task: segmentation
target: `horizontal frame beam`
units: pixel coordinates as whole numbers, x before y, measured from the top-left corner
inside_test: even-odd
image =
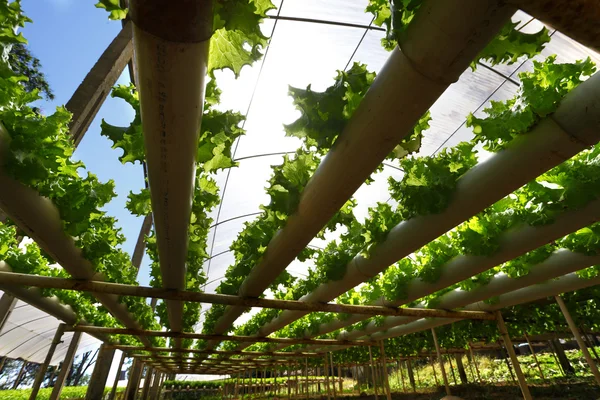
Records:
[[[160,353],[162,352],[167,353],[172,352],[189,353],[211,355],[234,355],[257,356],[269,356],[292,357],[319,357],[326,353],[312,352],[264,352],[242,351],[207,350],[189,349],[184,348],[178,349],[174,349],[166,347],[148,347],[124,345],[108,345],[104,347],[123,351],[127,352],[130,357],[136,357],[136,355],[131,352],[141,351],[153,353]]]
[[[219,335],[211,335],[166,331],[157,331],[136,329],[118,328],[111,328],[91,326],[72,326],[65,329],[66,332],[74,332],[97,333],[142,336],[151,337],[161,337],[210,340],[242,342],[249,343],[274,343],[292,345],[298,344],[319,345],[327,346],[331,345],[350,346],[370,346],[377,345],[377,342],[368,340],[356,340],[352,341],[346,340],[324,339],[307,339],[285,338],[262,337]],[[172,348],[167,351],[173,351]]]
[[[124,296],[130,296],[202,303],[217,304],[233,306],[254,307],[314,312],[324,312],[378,316],[402,316],[424,318],[439,318],[489,320],[495,320],[495,316],[491,313],[476,311],[453,311],[432,309],[387,307],[383,306],[353,305],[286,300],[266,299],[206,293],[112,283],[99,281],[82,280],[52,277],[6,272],[0,272],[0,284],[20,285],[46,288],[81,291],[93,293],[100,293]]]

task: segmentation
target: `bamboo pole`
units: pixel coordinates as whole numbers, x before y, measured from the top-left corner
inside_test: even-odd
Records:
[[[23,374],[26,366],[29,363],[25,360],[22,360],[22,364],[18,374],[14,382],[13,383],[12,388],[13,390],[17,389]]]
[[[264,352],[242,351],[200,350],[189,348],[185,349],[177,349],[166,347],[155,347],[135,346],[112,344],[106,344],[107,348],[112,348],[126,352],[130,352],[132,357],[148,357],[143,354],[134,354],[134,352],[138,352],[151,353],[155,352],[160,353],[166,352],[181,353],[188,353],[212,355],[234,355],[253,356],[257,357],[264,356],[269,356],[285,358],[293,358],[316,357],[320,356],[325,353],[309,352]],[[156,355],[155,358],[171,358],[174,356],[168,356]]]
[[[309,378],[308,362],[308,358],[305,358],[305,373],[306,395],[306,399],[309,399],[310,395]]]
[[[417,368],[414,369],[415,373],[415,374],[417,378],[417,384],[421,387],[422,385],[421,384],[419,372]]]
[[[71,341],[64,359],[61,367],[60,372],[54,386],[50,396],[50,400],[59,400],[65,381],[70,370],[81,338],[81,332],[75,332],[72,337]]]
[[[328,364],[329,366],[328,356],[326,353],[324,357],[325,358],[325,362],[324,366],[325,372],[325,379],[327,395],[327,399],[330,400],[331,396],[330,388],[329,383],[329,373]]]
[[[451,357],[448,356],[449,366],[450,364],[451,373],[455,386],[457,385],[457,382],[454,369],[452,362]]]
[[[440,363],[440,367],[445,387],[446,394],[451,397],[451,393],[445,369],[443,363],[443,361],[441,353],[440,348],[435,331],[436,330],[432,328],[431,330],[438,358],[438,362]]]
[[[61,339],[64,333],[66,325],[61,323],[58,327],[44,361],[37,373],[35,380],[33,384],[31,393],[29,399],[31,400],[35,400],[43,382],[49,365],[53,357],[58,344],[62,343]],[[2,367],[0,367],[0,372],[2,371]]]
[[[331,351],[329,354],[330,364],[330,369],[332,380],[333,395],[334,399],[335,400],[337,399],[337,392],[335,382],[335,373],[333,360]]]
[[[391,400],[391,393],[387,369],[387,362],[386,358],[384,345],[383,340],[379,342],[381,357],[382,365],[383,369],[382,373],[383,373],[385,389],[386,391],[387,400]]]
[[[511,377],[511,379],[514,384],[518,384],[516,380],[510,363],[508,360],[508,350],[505,350],[505,349],[499,341],[498,340],[498,344],[504,360],[507,366],[508,371]]]
[[[475,367],[475,368],[479,382],[482,382],[481,375],[480,377],[480,372],[478,366],[477,361],[475,358],[472,345],[470,341],[468,344],[469,345],[469,349],[471,356],[472,361]]]
[[[581,335],[586,345],[592,352],[591,354],[592,354],[597,364],[600,360],[592,342],[590,337],[586,334],[584,327],[580,324],[579,328],[582,335]]]
[[[556,295],[555,299],[559,306],[566,320],[568,325],[572,332],[587,362],[595,378],[596,382],[600,385],[600,373],[585,344],[582,339],[578,329],[566,305],[560,295]]]
[[[413,393],[417,391],[415,383],[414,376],[411,359],[409,357],[406,361],[407,368],[407,372],[410,383],[413,389]]]
[[[432,368],[435,381],[437,387],[439,387],[439,383],[436,370],[435,368],[435,364],[433,358],[434,357],[429,357],[430,363]]]
[[[500,311],[496,311],[497,324],[500,332],[502,336],[507,350],[512,361],[513,367],[517,376],[519,382],[519,386],[525,400],[531,400],[532,398],[529,389],[513,347],[510,338]]]
[[[371,346],[369,346],[369,357],[371,370],[371,374],[373,383],[375,396],[375,400],[379,399],[378,398],[377,379],[376,374],[376,370],[373,365],[373,360]]]
[[[360,395],[360,386],[359,373],[358,364],[355,364],[355,368],[356,376],[355,374],[356,385],[357,395]]]
[[[407,392],[405,384],[405,382],[402,365],[400,360],[397,361],[398,367],[398,368],[400,371],[401,380],[402,382],[403,392]]]
[[[18,285],[99,293],[123,296],[130,296],[179,301],[249,307],[258,307],[285,310],[316,312],[326,312],[374,316],[378,315],[391,316],[403,316],[423,318],[427,317],[494,320],[492,313],[477,311],[453,311],[430,309],[359,305],[349,305],[343,304],[257,298],[189,291],[131,285],[99,281],[51,277],[0,271],[0,284]]]
[[[597,362],[600,362],[600,358],[597,352],[596,351],[595,346],[593,333],[590,332],[591,336],[587,334],[584,326],[582,324],[581,329],[581,330],[584,335],[588,340],[589,346],[591,349]]]
[[[296,344],[322,345],[322,346],[339,345],[368,346],[376,342],[365,340],[356,340],[352,341],[328,339],[304,339],[282,338],[245,336],[223,335],[211,335],[166,331],[158,331],[138,329],[116,328],[111,328],[91,326],[75,326],[73,327],[67,327],[65,331],[91,333],[98,333],[128,335],[136,335],[156,337],[182,338],[240,342],[253,343],[259,342],[264,343],[273,343],[293,345]],[[167,351],[173,351],[172,348]],[[187,348],[184,352],[188,352]]]
[[[528,333],[524,333],[524,335],[533,357],[536,364],[541,377],[544,382],[546,382],[546,379],[543,372],[540,364],[538,360],[534,349],[531,343],[527,334]]]

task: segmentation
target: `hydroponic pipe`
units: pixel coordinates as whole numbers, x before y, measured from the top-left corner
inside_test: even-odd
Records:
[[[455,82],[476,56],[510,18],[515,10],[493,0],[455,0],[441,1],[425,0],[421,6],[399,44],[401,51],[397,47],[392,53],[344,130],[303,191],[297,211],[289,217],[285,227],[273,237],[260,264],[256,266],[244,281],[239,291],[240,295],[258,297],[275,280],[380,164],[383,160],[404,137],[411,133],[414,125],[448,87],[451,83]],[[215,326],[215,333],[225,332],[246,309],[237,307],[229,308]]]
[[[582,44],[600,52],[600,22],[600,3],[596,1],[582,0],[507,0],[507,2],[512,4],[545,23],[550,25]]]
[[[212,1],[160,0],[130,0],[130,16],[134,26],[134,54],[141,108],[141,115],[153,215],[163,287],[181,290],[185,288],[188,235],[196,168],[195,164],[203,107],[209,45],[212,32]],[[176,301],[167,301],[170,328],[175,331],[182,331],[183,303]]]
[[[104,281],[103,274],[95,272],[91,263],[83,257],[81,249],[76,248],[73,238],[65,233],[59,212],[52,202],[48,199],[39,195],[36,191],[16,181],[4,171],[4,156],[9,138],[8,134],[4,126],[0,123],[0,188],[0,207],[17,226],[31,238],[72,276],[77,279],[94,280]],[[95,296],[117,320],[125,326],[135,329],[139,329],[140,325],[124,306],[118,302],[118,297],[114,295],[96,294]],[[140,338],[145,345],[151,345],[147,338]]]
[[[541,283],[600,263],[600,256],[588,256],[561,249],[539,264],[531,267],[527,275],[517,278],[511,278],[505,274],[499,274],[495,276],[486,284],[470,290],[456,290],[443,294],[436,302],[436,307],[443,309],[452,309],[461,308],[477,302],[482,301],[533,285]],[[364,330],[347,332],[338,338],[348,340],[367,335],[413,321],[418,318],[409,318],[391,317],[384,319],[382,324],[369,323]]]
[[[490,312],[513,306],[530,302],[564,293],[582,289],[592,286],[600,284],[600,276],[595,278],[589,279],[581,278],[575,273],[569,273],[553,280],[506,293],[496,297],[494,304],[489,304],[482,301],[468,305],[465,309],[469,310]],[[379,340],[406,335],[426,330],[460,321],[460,319],[446,319],[430,318],[428,319],[422,319],[389,329],[385,331],[380,331],[368,336],[369,340]],[[339,350],[348,346],[336,346],[334,347],[328,347],[327,351]]]
[[[456,257],[440,267],[441,275],[437,282],[431,283],[416,279],[409,282],[407,286],[407,298],[392,301],[383,297],[369,304],[383,306],[399,306],[416,300],[446,287],[450,281],[457,282],[478,274],[526,253],[600,220],[600,200],[596,200],[579,210],[566,212],[556,218],[552,224],[534,227],[526,225],[504,232],[500,239],[500,250],[489,257],[462,255]],[[572,271],[583,268],[578,261],[586,262],[589,257],[575,254],[561,252],[550,257],[546,262],[553,260],[560,262],[564,259],[563,271],[560,264],[556,265],[559,273],[554,276],[559,276]],[[316,336],[338,330],[369,318],[367,316],[352,315],[348,318],[343,320],[334,320],[321,326]],[[443,309],[451,309],[464,306],[476,300],[468,300],[461,303],[443,303],[439,307]],[[540,279],[544,280],[543,274],[538,276],[534,274],[525,277],[511,284],[524,284],[531,280]],[[516,287],[511,289],[507,287],[505,291],[518,289]],[[314,335],[307,332],[306,338]],[[456,292],[449,292],[444,297],[448,296]],[[467,293],[458,292],[464,297]],[[354,331],[349,335],[355,335]]]
[[[600,263],[600,256],[587,256],[579,253],[575,253],[565,249],[559,249],[544,261],[531,267],[527,275],[517,278],[511,278],[507,275],[502,273],[492,277],[488,283],[467,291],[463,290],[454,290],[441,295],[435,302],[436,307],[442,309],[455,309],[464,307],[474,303],[507,293],[565,275]],[[386,317],[382,321],[369,323],[364,329],[342,332],[336,339],[343,340],[351,340],[413,322],[420,319],[413,317]],[[338,321],[341,325],[339,329],[348,326],[345,321]],[[326,324],[329,330],[337,321],[331,324]],[[422,303],[415,307],[426,307],[426,304]],[[277,349],[285,347],[278,344]],[[310,346],[306,349],[317,348],[314,346]]]
[[[596,74],[566,96],[555,113],[539,122],[532,131],[515,139],[506,149],[493,155],[489,160],[479,164],[463,175],[459,181],[451,203],[444,212],[410,219],[399,224],[390,231],[385,241],[374,248],[369,259],[357,255],[347,266],[347,272],[341,280],[324,283],[300,300],[329,302],[362,282],[375,276],[392,264],[405,257],[538,176],[600,140],[600,74]],[[405,302],[410,302],[465,279],[469,275],[460,273],[455,268],[455,275],[446,274],[433,285],[423,283],[411,285],[409,297]],[[261,328],[258,335],[270,334],[308,313],[292,311],[284,311],[275,319]]]
[[[541,284],[525,288],[499,296],[494,304],[488,304],[484,302],[477,302],[465,308],[471,310],[491,311],[526,303],[564,293],[582,289],[592,286],[600,284],[600,277],[589,279],[581,278],[575,273],[570,273],[554,280]],[[378,340],[408,334],[459,321],[459,319],[454,321],[435,319],[424,319],[383,332],[370,335],[373,340]]]

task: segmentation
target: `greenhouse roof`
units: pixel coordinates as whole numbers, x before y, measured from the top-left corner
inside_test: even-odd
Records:
[[[210,226],[206,242],[207,261],[203,261],[202,269],[206,275],[206,282],[201,287],[188,288],[189,291],[200,291],[212,294],[216,293],[237,296],[246,295],[255,299],[264,292],[269,300],[275,297],[271,288],[254,294],[245,276],[236,283],[235,293],[227,293],[217,288],[224,283],[227,270],[244,256],[241,251],[236,254],[232,246],[244,228],[263,214],[264,206],[268,206],[275,196],[264,189],[270,186],[274,171],[272,166],[280,165],[291,157],[300,146],[306,146],[304,138],[287,136],[285,126],[291,124],[303,115],[295,106],[289,87],[305,89],[309,86],[314,92],[324,91],[334,83],[337,71],[349,71],[355,63],[366,64],[367,70],[379,73],[389,59],[409,60],[404,63],[411,66],[412,61],[397,49],[391,52],[382,47],[382,39],[386,37],[386,31],[374,23],[377,20],[369,13],[365,13],[366,1],[283,0],[275,3],[276,8],[269,10],[261,25],[262,32],[271,39],[262,51],[265,55],[251,66],[243,66],[237,78],[231,69],[215,70],[210,72],[222,92],[218,104],[208,104],[207,107],[211,112],[234,110],[246,117],[239,125],[245,130],[245,134],[235,138],[231,146],[231,159],[238,164],[232,168],[218,169],[209,172],[218,187],[218,205],[208,212]],[[107,209],[109,215],[117,216],[116,227],[121,228],[126,240],[120,247],[131,253],[138,242],[138,232],[144,218],[134,217],[124,208],[129,192],[137,193],[144,187],[144,177],[147,172],[150,180],[150,190],[148,193],[148,209],[139,212],[149,217],[153,211],[158,245],[154,246],[153,237],[148,241],[150,257],[144,257],[137,279],[141,286],[147,286],[150,282],[159,288],[180,291],[194,278],[185,276],[185,265],[193,264],[186,259],[188,248],[180,243],[187,243],[177,239],[181,237],[174,235],[175,239],[165,232],[178,224],[171,219],[180,210],[169,209],[169,199],[176,198],[177,194],[171,197],[173,186],[182,187],[188,184],[172,184],[188,176],[183,173],[179,175],[164,172],[181,161],[179,155],[166,151],[154,160],[168,160],[163,163],[146,162],[143,153],[139,158],[132,157],[132,163],[121,165],[117,158],[122,155],[122,150],[111,149],[112,141],[98,133],[100,125],[105,136],[117,137],[114,131],[122,132],[141,131],[141,128],[129,129],[112,128],[112,136],[104,121],[101,124],[97,117],[74,154],[86,164],[89,172],[98,173],[102,181],[114,179],[118,196],[110,203],[100,209]],[[484,118],[484,109],[489,106],[491,101],[505,101],[518,95],[520,84],[519,73],[533,70],[533,60],[543,60],[555,54],[557,63],[570,63],[590,57],[594,62],[600,62],[600,55],[557,31],[553,27],[546,25],[522,11],[518,11],[512,17],[515,29],[524,33],[536,33],[547,27],[551,39],[542,51],[532,59],[525,57],[517,58],[514,63],[493,65],[487,61],[479,61],[472,68],[468,68],[460,76],[457,82],[440,91],[441,95],[429,109],[431,114],[430,127],[425,129],[418,152],[410,157],[430,156],[442,153],[442,150],[452,148],[462,142],[474,138],[473,127],[467,127],[467,118],[472,113],[476,117]],[[62,226],[54,207],[50,219],[55,224],[43,224],[43,229],[32,229],[33,224],[15,217],[21,217],[19,207],[30,207],[32,221],[38,217],[34,212],[44,214],[45,207],[51,208],[36,192],[31,203],[12,199],[12,203],[0,197],[0,204],[7,204],[5,212],[20,225],[18,226],[32,236],[40,235],[35,238],[42,248],[55,257],[69,275],[81,281],[98,280],[118,281],[119,283],[129,284],[128,290],[135,290],[135,279],[126,275],[131,272],[128,268],[125,270],[110,271],[108,267],[102,273],[113,273],[122,280],[104,276],[99,277],[94,269],[100,267],[85,257],[98,248],[86,248],[82,254],[72,243],[89,239],[83,235],[72,235],[67,238],[66,229],[76,230],[80,226],[73,222],[73,226]],[[16,311],[10,317],[0,337],[0,354],[40,362],[44,357],[43,349],[49,345],[59,321],[22,302],[18,303]],[[401,160],[405,156],[384,160],[378,173],[372,175],[373,181],[363,185],[354,194],[356,206],[351,210],[359,223],[363,223],[369,215],[369,209],[383,203],[398,204],[388,187],[389,177],[399,183],[404,176]],[[136,331],[148,307],[134,302],[122,304],[121,301],[128,296],[118,292],[110,292],[111,287],[101,289],[106,291],[102,293],[99,287],[95,295],[98,302],[93,304],[99,311],[101,302],[115,319],[107,322],[116,326],[115,321],[137,333],[126,333],[130,335],[136,335],[145,347],[150,347],[150,334],[146,331],[147,336]],[[231,321],[228,322],[227,318],[219,319],[222,326],[212,329],[215,326],[208,324],[204,325],[206,312],[211,309],[207,302],[203,302],[203,311],[198,322],[193,328],[198,333],[208,326],[217,336],[228,332],[235,321],[236,328],[248,321],[260,309],[255,307],[251,313],[241,313],[245,307],[228,303],[230,313],[224,313]],[[583,144],[591,144],[580,139],[581,148],[567,146],[563,157],[562,149],[557,150],[539,145],[539,152],[533,155],[532,158],[538,157],[546,161],[540,163],[541,167],[532,161],[532,171],[529,171],[533,178],[559,163],[554,161],[554,157],[562,160],[576,154],[585,147]],[[131,107],[120,98],[109,98],[99,114],[108,124],[117,123],[127,126],[135,114]],[[175,336],[185,329],[182,328],[183,307],[179,299],[173,298],[173,293],[162,293],[157,313],[166,315]],[[257,327],[263,330],[253,332],[258,337],[270,334],[288,325],[290,321],[298,320],[298,309],[290,308]],[[345,285],[341,294],[359,285],[373,276],[370,275],[371,271],[362,271],[359,262],[354,263],[352,256],[341,267],[348,265],[348,273],[343,280]],[[275,265],[287,270],[294,278],[305,279],[310,273],[308,269],[314,266],[315,258],[300,262],[301,257],[296,258],[302,249],[291,249],[291,252],[298,250],[292,258],[295,259],[288,265]],[[506,196],[528,181],[527,180],[513,187],[505,182],[498,183],[503,186],[487,198],[487,193],[480,193],[485,199],[473,209],[480,211]],[[328,279],[320,281],[317,289],[308,291],[308,294],[318,293],[312,303],[324,303],[334,301],[340,297],[333,289],[334,296],[327,292],[331,282],[339,282],[340,279]],[[345,228],[330,229],[323,237],[311,240],[309,248],[322,250],[331,243],[339,242]],[[432,228],[426,243],[444,235],[458,224],[474,216],[466,211],[455,221],[449,217],[439,232]],[[414,254],[423,245],[417,239],[415,248],[398,259],[397,257],[392,261],[378,253],[370,254],[363,259],[373,256],[376,260],[379,255],[382,268],[374,268],[377,273],[403,259],[415,259]],[[361,248],[350,256],[363,255],[376,248],[375,245],[385,244],[387,235],[400,230],[396,228],[403,220],[384,228],[385,232],[377,240],[371,240],[369,249]],[[447,308],[448,309],[470,307],[466,309],[474,313],[485,311],[486,313],[497,310],[479,300]],[[578,225],[583,217],[573,218],[574,229],[562,232],[569,228],[556,229],[559,233],[543,233],[554,239],[545,241],[532,247],[532,251],[542,244],[561,238],[582,226]],[[450,83],[427,75],[437,67],[429,65],[431,67],[427,73],[413,72],[417,75],[422,73],[434,93],[439,87],[445,88]],[[151,278],[150,265],[157,254],[176,255],[155,268],[155,275]],[[268,249],[262,242],[256,246],[255,255],[261,266],[269,254]],[[137,100],[134,88],[113,92],[118,97],[123,96],[135,105]],[[473,166],[497,155],[484,151],[480,143],[477,145],[480,152],[479,159],[475,158]],[[455,280],[448,285],[435,286],[434,283],[427,281],[427,295],[437,292],[457,283]],[[406,94],[408,101],[404,100],[410,109],[410,100],[414,98],[418,110],[424,103],[418,99],[420,96],[416,89],[415,92]],[[87,336],[80,347],[80,351],[98,344],[99,340]],[[185,222],[186,226],[178,231],[183,232],[183,239],[193,236],[188,232],[189,219],[187,215],[176,215],[178,220],[188,218]],[[329,148],[317,149],[316,146],[307,146],[306,155],[325,154]],[[160,190],[163,202],[157,202],[155,197],[152,203],[157,209],[150,209],[149,197]],[[63,357],[67,339],[53,356],[53,363]],[[148,33],[136,31],[136,38],[141,43],[154,40],[145,36]],[[565,287],[570,285],[572,276],[567,274],[578,270],[575,268],[558,276],[564,275]],[[126,68],[117,83],[127,84],[130,79]],[[290,222],[297,210],[292,210],[294,212],[282,217],[279,211],[272,214]],[[148,121],[157,116],[150,112],[137,123],[152,124]],[[455,258],[460,260],[456,264],[471,255],[459,253],[447,261],[449,265]],[[362,330],[342,334],[352,336],[351,340],[363,338],[357,333],[364,334]],[[98,263],[104,267],[123,253],[110,253],[115,257]],[[515,288],[514,295],[520,299],[530,299],[529,294],[518,295],[522,287]],[[146,100],[141,88],[142,109],[157,99]],[[188,115],[177,115],[168,122],[177,124]],[[330,156],[326,155],[315,175],[325,168]],[[252,282],[260,281],[262,277],[256,275],[254,271],[260,271],[260,267],[252,270]],[[412,303],[427,296],[417,296],[396,306]],[[152,82],[153,76],[147,79],[133,79],[133,81],[139,80],[140,87],[144,87],[145,82]],[[175,337],[171,344],[181,348],[181,337]],[[133,22],[124,22],[123,32],[135,22],[137,17],[132,17]],[[259,284],[267,288],[273,279],[269,277]],[[149,320],[157,325],[154,310],[151,310]],[[361,135],[368,137],[370,127],[367,123]],[[194,212],[194,225],[204,210]],[[373,338],[384,339],[391,336],[385,336],[382,330]],[[318,197],[326,210],[328,206],[326,203],[330,199]],[[404,221],[423,217],[417,213],[409,216]],[[516,251],[508,260],[527,252],[525,251]],[[398,331],[401,334],[416,332],[413,327],[405,328],[411,332]],[[284,224],[276,230],[278,234],[289,226]],[[93,333],[93,328],[79,327],[70,329],[88,330]],[[303,329],[302,334],[311,338],[317,335],[313,332],[309,335]],[[103,193],[93,192],[89,197],[101,197]],[[376,149],[366,149],[365,158],[369,158],[369,151],[374,153]],[[44,265],[48,271],[56,269],[55,265]],[[13,178],[0,174],[0,179],[7,181]],[[192,157],[197,157],[200,152],[193,148]],[[137,49],[138,56],[144,56],[144,49]],[[153,174],[165,173],[162,179],[154,177]],[[438,217],[442,210],[428,212]],[[196,42],[185,42],[185,46],[196,46]],[[320,224],[318,233],[323,227],[318,218],[313,224]],[[309,342],[317,347],[326,342]],[[203,186],[199,184],[202,180],[196,179],[196,189]],[[78,56],[75,51],[68,55],[74,59]],[[482,179],[477,180],[477,173],[471,182],[482,182]],[[388,123],[396,116],[386,115]],[[471,273],[456,281],[471,278]],[[139,70],[150,75],[154,72],[143,71],[144,65]],[[278,349],[288,345],[284,342],[280,343]],[[153,145],[144,137],[148,148]],[[23,197],[28,196],[31,192],[23,191]],[[586,220],[584,227],[595,221]],[[114,332],[106,331],[108,334],[119,333],[116,327]],[[144,126],[144,135],[151,130]],[[208,347],[214,348],[216,344],[209,342]],[[555,109],[538,118],[543,119]],[[194,229],[202,230],[199,222]],[[131,46],[141,46],[135,40]],[[101,46],[98,49],[98,56],[104,49]],[[506,304],[518,304],[506,299]],[[161,303],[167,304],[168,314]],[[48,249],[61,249],[55,252],[49,252]],[[499,280],[504,279],[502,274],[497,274]],[[365,160],[356,159],[356,165]],[[292,248],[295,243],[288,243],[288,247]],[[30,204],[40,204],[39,209]],[[167,324],[161,319],[163,329]],[[184,249],[179,253],[173,248]],[[151,62],[147,70],[154,68]],[[325,212],[328,221],[332,217]],[[361,314],[361,322],[367,318]],[[579,74],[589,76],[592,72]],[[194,173],[193,168],[185,171]],[[69,59],[62,61],[69,65]],[[176,65],[184,70],[186,66]],[[207,98],[211,95],[209,86]],[[61,205],[68,210],[68,204]],[[178,86],[174,93],[182,89]],[[347,160],[347,165],[355,160]],[[65,278],[52,275],[56,279]],[[180,282],[177,277],[185,277]],[[339,323],[344,327],[350,324]],[[20,182],[13,187],[19,188]],[[182,155],[186,149],[180,149]],[[157,211],[161,206],[165,210]],[[255,267],[254,258],[251,267]],[[193,336],[193,339],[205,339]],[[370,121],[374,126],[377,121]],[[544,151],[551,153],[551,158]],[[419,282],[424,287],[424,280]],[[173,180],[167,179],[177,175]],[[205,198],[201,201],[211,202]],[[490,265],[488,269],[499,264]],[[126,257],[129,268],[129,257]],[[213,340],[219,343],[222,339]],[[189,195],[185,201],[189,203]],[[371,232],[364,233],[367,237]],[[459,272],[456,276],[463,277]],[[381,162],[381,156],[376,162]],[[520,175],[516,170],[514,175]],[[196,235],[202,239],[202,234]],[[156,269],[162,269],[157,274]],[[192,338],[190,335],[182,338]],[[175,102],[180,99],[177,95]],[[527,128],[532,129],[536,124]],[[330,329],[326,333],[334,332]],[[405,52],[410,53],[410,48]],[[452,297],[452,292],[447,297]]]

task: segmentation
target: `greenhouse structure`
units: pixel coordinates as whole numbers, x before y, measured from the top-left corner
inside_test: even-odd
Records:
[[[0,399],[341,399],[599,399],[600,395],[600,77],[600,2],[588,0],[135,0],[58,1],[0,0]],[[82,17],[58,22],[59,14],[38,12],[50,4]],[[42,65],[63,65],[59,76]],[[57,95],[56,104],[45,80],[44,71]]]

